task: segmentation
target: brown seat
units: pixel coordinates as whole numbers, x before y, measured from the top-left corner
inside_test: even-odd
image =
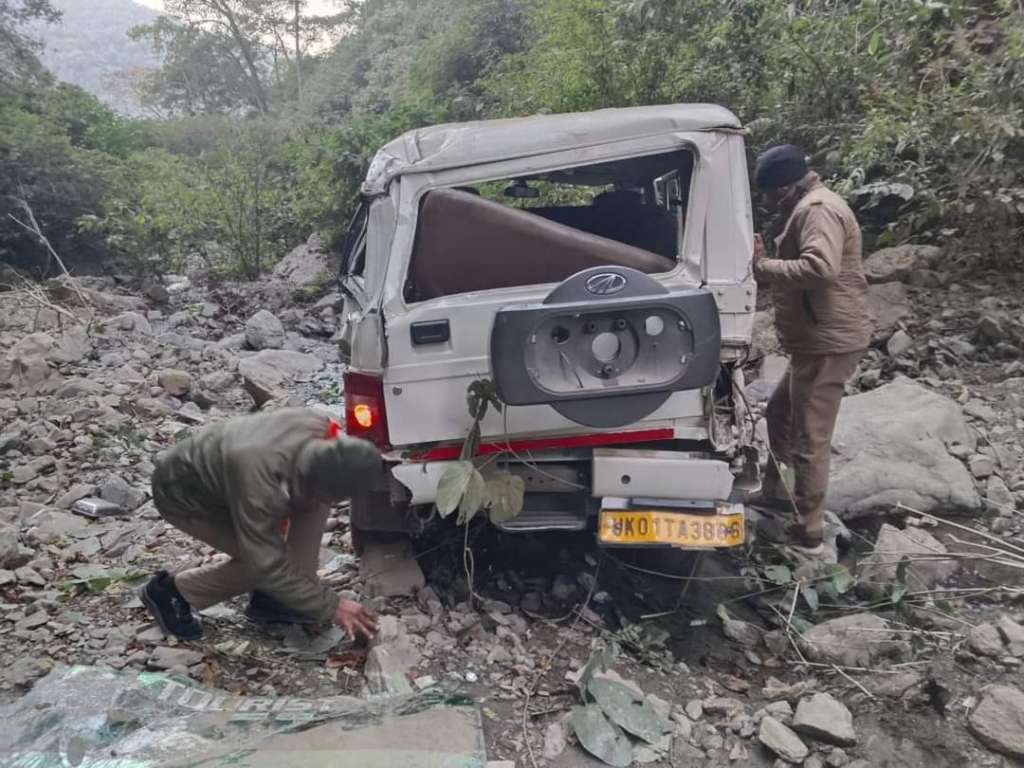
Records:
[[[414,249],[406,287],[406,300],[417,301],[473,291],[559,282],[584,269],[597,266],[627,266],[648,273],[666,272],[674,267],[675,261],[660,255],[588,233],[460,191],[444,189],[428,192],[421,206]]]

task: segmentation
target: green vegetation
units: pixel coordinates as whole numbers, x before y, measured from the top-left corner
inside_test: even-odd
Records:
[[[55,13],[48,0],[0,0],[0,259],[43,271],[49,266],[44,249],[15,221],[27,202],[56,249],[72,262],[91,261],[140,272],[176,270],[195,257],[224,273],[256,277],[312,230],[335,243],[342,233],[367,164],[378,146],[409,127],[445,121],[654,103],[708,101],[727,105],[749,125],[751,152],[783,140],[799,142],[814,153],[818,168],[857,204],[874,243],[950,240],[1005,264],[1021,258],[1004,244],[1019,241],[1024,205],[1024,11],[1010,0],[870,0],[861,3],[755,0],[368,0],[340,3],[337,15],[312,16],[303,0],[171,0],[167,15],[133,31],[133,38],[153,44],[164,65],[135,73],[134,88],[155,119],[121,118],[83,90],[56,82],[42,68],[21,25],[51,21]]]

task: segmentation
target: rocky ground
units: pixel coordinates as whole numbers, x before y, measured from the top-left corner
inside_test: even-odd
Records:
[[[179,644],[156,630],[135,597],[131,584],[159,567],[181,568],[213,554],[162,523],[148,498],[148,478],[158,453],[199,426],[230,415],[290,402],[338,409],[340,376],[333,342],[340,306],[303,250],[261,285],[208,285],[181,277],[139,286],[83,277],[0,294],[0,655],[0,700],[14,703],[57,663],[182,672],[212,688],[249,696],[401,695],[438,689],[473,697],[483,714],[488,758],[499,765],[572,767],[611,764],[777,766],[1008,766],[1024,759],[1024,626],[1024,541],[1018,509],[1023,501],[1024,323],[1017,277],[982,273],[932,248],[898,248],[869,258],[876,342],[851,385],[834,442],[831,532],[845,548],[841,568],[797,568],[772,541],[774,521],[761,520],[755,541],[742,551],[720,555],[665,552],[638,557],[596,548],[592,536],[515,537],[477,526],[468,537],[475,554],[471,595],[459,529],[439,529],[416,543],[427,584],[412,597],[372,597],[387,590],[387,575],[357,566],[343,507],[331,518],[320,561],[324,579],[369,600],[384,618],[382,636],[369,649],[352,645],[333,629],[317,634],[260,630],[243,619],[243,601],[207,611],[203,641]],[[780,371],[771,333],[758,331],[758,351],[767,355],[747,393],[757,411]],[[109,504],[95,520],[70,511],[74,502],[96,496]]]

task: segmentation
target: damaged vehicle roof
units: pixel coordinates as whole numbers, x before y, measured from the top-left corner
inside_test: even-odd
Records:
[[[670,105],[609,109],[591,112],[548,115],[437,125],[409,131],[384,146],[373,159],[363,186],[364,194],[382,194],[391,180],[407,173],[437,171],[569,149],[586,147],[677,131],[741,130],[739,119],[726,108],[709,104],[676,104]]]

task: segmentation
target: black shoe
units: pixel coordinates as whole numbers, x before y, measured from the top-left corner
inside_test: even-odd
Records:
[[[246,617],[259,624],[284,624],[313,625],[319,623],[316,619],[303,615],[291,610],[267,593],[259,591],[253,591],[248,605],[245,611]]]
[[[173,577],[166,571],[159,571],[144,585],[139,588],[138,593],[140,599],[164,632],[185,640],[197,639],[203,635],[202,626],[193,614],[191,606],[175,587]]]

